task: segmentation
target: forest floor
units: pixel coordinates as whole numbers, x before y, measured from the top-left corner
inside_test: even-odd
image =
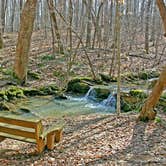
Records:
[[[46,150],[40,155],[34,155],[35,145],[7,139],[0,143],[0,165],[4,166],[9,165],[56,165],[60,166],[91,165],[114,166],[132,165],[130,166],[139,165],[137,166],[144,165],[153,166],[159,165],[164,166],[166,162],[166,114],[161,111],[157,112],[160,118],[159,122],[154,121],[146,123],[136,121],[137,115],[136,113],[123,114],[119,117],[112,114],[108,115],[100,114],[95,114],[83,115],[72,117],[64,117],[65,122],[64,135],[63,140],[51,151]],[[63,81],[63,74],[66,70],[66,63],[67,57],[63,56],[55,56],[55,59],[50,56],[51,50],[51,41],[49,37],[46,39],[40,32],[34,34],[31,46],[29,65],[29,70],[36,72],[41,76],[39,80],[28,80],[28,86],[35,87],[55,83],[59,86],[62,86]],[[122,72],[137,72],[146,69],[155,69],[160,70],[162,65],[166,63],[165,55],[162,52],[165,46],[158,50],[160,50],[157,57],[153,54],[148,54],[145,59],[141,54],[126,57],[125,53],[122,56]],[[0,51],[0,68],[8,73],[13,70],[14,58],[15,55],[16,35],[8,34],[5,40],[5,48]],[[111,62],[110,52],[100,50],[100,54],[98,51],[89,50],[89,54],[92,60],[96,73],[103,72],[108,72]],[[79,50],[75,65],[73,67],[73,76],[90,76],[90,70],[87,70],[87,61],[82,50]],[[0,87],[5,78],[0,72]],[[52,123],[58,119],[55,118],[47,120],[46,124]],[[57,77],[58,74],[62,75],[61,79]],[[156,52],[155,51],[152,47],[152,52]]]
[[[166,115],[161,115],[161,123],[151,122],[146,123],[142,122],[136,122],[136,115],[131,113],[129,115],[124,114],[119,117],[115,115],[107,115],[97,114],[81,115],[74,118],[65,117],[65,123],[64,135],[63,140],[51,151],[46,150],[40,155],[34,155],[35,145],[7,139],[0,144],[0,166],[12,165],[41,166],[48,165],[69,166],[82,165],[86,165],[119,166],[133,166],[138,165],[157,166],[159,165],[164,166],[166,163]],[[50,119],[48,123],[56,121],[56,119]]]

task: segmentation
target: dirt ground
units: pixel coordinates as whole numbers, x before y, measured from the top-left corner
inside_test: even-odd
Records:
[[[65,124],[63,140],[51,151],[46,150],[40,155],[35,155],[35,145],[8,139],[0,143],[0,165],[3,166],[9,165],[42,166],[53,165],[62,166],[89,165],[93,166],[97,165],[108,166],[131,166],[140,165],[154,166],[159,165],[163,166],[166,165],[166,115],[163,113],[159,114],[161,121],[160,123],[152,122],[145,123],[143,122],[136,122],[136,114],[132,113],[128,114],[124,114],[119,117],[114,115],[92,114],[74,117],[64,117]],[[51,52],[51,42],[50,37],[46,38],[39,32],[34,34],[31,46],[29,65],[29,69],[40,74],[41,78],[38,80],[29,80],[28,82],[29,86],[34,86],[36,87],[49,84],[53,82],[60,86],[62,85],[63,80],[56,77],[53,73],[59,71],[63,73],[66,69],[66,57],[56,56],[56,58],[52,60],[44,61],[41,60],[43,56],[48,56]],[[154,54],[146,55],[146,59],[141,56],[130,56],[122,55],[122,72],[131,71],[141,71],[144,69],[160,69],[162,65],[160,64],[166,64],[166,60],[164,54],[162,54],[162,49],[159,49],[159,55],[156,59]],[[10,35],[8,34],[5,39],[5,48],[0,51],[0,67],[3,69],[12,69],[14,61],[16,40],[16,35]],[[101,51],[100,54],[98,52],[90,50],[89,54],[92,60],[96,73],[109,71],[111,59],[110,52]],[[80,48],[76,61],[77,62],[73,67],[73,72],[77,75],[90,76],[90,71],[87,66],[87,61],[83,53]],[[57,119],[49,119],[47,123],[53,122]],[[155,52],[155,51],[152,47],[152,51]],[[159,64],[155,62],[160,62]]]
[[[160,114],[161,119],[161,123],[151,122],[146,123],[142,122],[136,122],[136,115],[132,113],[128,114],[129,115],[124,114],[119,117],[115,115],[91,114],[87,115],[83,115],[74,118],[64,117],[66,123],[64,129],[63,140],[59,143],[56,146],[52,151],[45,150],[41,155],[35,155],[35,145],[7,139],[0,143],[0,165],[32,165],[37,166],[52,165],[63,166],[88,165],[95,166],[93,165],[112,166],[130,166],[141,165],[154,166],[159,165],[163,166],[166,165],[166,116]],[[47,122],[48,123],[56,121],[56,119],[52,119]]]

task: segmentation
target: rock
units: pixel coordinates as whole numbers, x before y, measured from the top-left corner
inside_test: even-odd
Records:
[[[24,98],[25,97],[23,91],[20,87],[15,86],[11,86],[7,89],[5,89],[0,91],[0,96],[1,100],[6,100],[6,101],[15,99],[16,98]]]
[[[10,109],[10,107],[4,102],[0,102],[0,110],[3,111],[9,111]]]
[[[147,94],[143,91],[145,90],[137,89],[133,89],[135,90],[130,90],[129,94],[134,97],[141,98],[142,98],[142,99],[147,97]]]
[[[40,77],[39,73],[30,71],[28,71],[27,75],[28,79],[33,79],[37,80],[41,78]]]
[[[39,90],[37,89],[25,88],[23,90],[24,95],[27,96],[32,96],[43,95],[43,93]]]
[[[91,78],[87,77],[77,77],[75,78],[74,78],[68,82],[67,89],[67,91],[69,91],[77,93],[86,94],[86,92],[90,89],[90,85],[92,85],[93,81]]]
[[[101,73],[99,73],[100,76],[102,81],[105,81],[106,83],[113,82],[117,82],[117,78],[109,76],[109,75]]]
[[[39,89],[42,96],[43,95],[57,95],[57,91],[59,90],[57,86],[52,84],[47,86],[42,87]]]
[[[143,90],[137,89],[133,89],[135,90],[131,90],[128,92],[121,92],[121,108],[124,112],[133,111],[139,111],[141,107],[143,104],[144,100],[147,96],[147,95]]]
[[[69,90],[75,93],[86,94],[90,87],[88,84],[81,82],[77,82],[73,84],[71,85],[73,86],[69,86],[71,87],[67,90],[71,89]]]
[[[9,100],[16,98],[23,98],[24,96],[23,90],[20,88],[16,86],[12,86],[7,90],[6,91],[6,96],[7,96]]]
[[[59,100],[57,99],[61,100],[60,99],[66,100],[67,99],[67,95],[66,97],[65,95],[60,93],[61,94],[57,94],[55,97],[55,99]]]
[[[139,78],[145,80],[154,78],[159,77],[159,73],[156,71],[152,71],[154,70],[150,71],[147,71],[139,72],[138,75]]]
[[[110,92],[110,87],[108,86],[101,85],[99,86],[95,86],[93,87],[96,92],[96,98],[99,99],[105,99],[109,96]]]
[[[90,87],[91,86],[95,85],[96,84],[102,84],[102,81],[99,79],[93,80],[92,78],[88,77],[76,77],[74,78],[68,82],[67,89],[67,91],[70,91],[80,93],[80,92],[82,93],[86,93]],[[80,91],[78,88],[80,87],[82,87]],[[76,92],[75,90],[76,88]]]
[[[141,71],[143,72],[136,73],[132,73],[128,72],[121,75],[122,79],[122,80],[126,80],[131,82],[141,80],[146,80],[159,77],[159,73],[156,71]]]

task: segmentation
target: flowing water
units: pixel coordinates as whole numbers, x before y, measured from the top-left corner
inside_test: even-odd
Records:
[[[75,116],[83,114],[98,113],[111,113],[115,112],[116,108],[116,99],[111,93],[108,97],[108,98],[100,102],[99,103],[96,99],[96,93],[94,89],[90,88],[86,95],[81,97],[67,96],[67,99],[54,99],[53,96],[37,97],[33,97],[19,101],[18,113],[19,112],[21,112],[21,116],[26,117],[32,117],[34,116],[42,118],[55,116],[58,117],[71,116]],[[29,110],[29,112],[24,110]]]

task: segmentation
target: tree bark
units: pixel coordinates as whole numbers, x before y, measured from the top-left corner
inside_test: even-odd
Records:
[[[2,25],[1,29],[2,35],[4,33],[5,27],[5,15],[6,11],[5,8],[6,2],[7,1],[3,0],[1,2],[1,27]]]
[[[142,109],[138,118],[140,120],[154,120],[156,115],[156,113],[154,109],[159,100],[160,97],[163,91],[166,87],[166,66],[164,66],[163,70],[160,75],[159,79],[156,84],[147,100]],[[161,18],[162,18],[165,29],[165,33],[166,31],[166,7],[163,0],[157,0],[157,4],[160,12]]]
[[[23,84],[26,82],[27,75],[28,59],[29,58],[28,55],[30,47],[31,39],[33,28],[35,17],[36,8],[37,0],[27,0],[23,9],[21,17],[19,34],[18,35],[18,39],[16,47],[16,54],[14,67],[14,71],[16,76],[22,85]]]
[[[154,120],[156,115],[156,112],[154,110],[155,107],[158,102],[163,91],[166,87],[166,65],[160,75],[159,79],[152,91],[146,102],[143,107],[139,116],[139,119],[142,120]]]
[[[146,11],[145,26],[145,50],[148,55],[149,52],[149,28],[150,14],[150,10],[151,0],[148,0],[147,3],[146,7]]]
[[[166,7],[163,0],[155,0],[157,1],[157,5],[159,9],[160,13],[163,23],[165,32],[164,36],[166,37]]]
[[[57,21],[55,12],[54,11],[54,5],[53,0],[48,0],[47,3],[48,1],[49,13],[50,11],[50,16],[53,22],[54,31],[57,39],[58,45],[58,49],[59,53],[64,53],[63,45],[61,41],[61,35],[60,35]]]
[[[86,47],[90,47],[91,45],[91,12],[92,4],[92,0],[89,0],[88,2],[87,11],[87,15],[88,19],[87,24],[87,31],[86,34],[87,32],[86,37]]]

